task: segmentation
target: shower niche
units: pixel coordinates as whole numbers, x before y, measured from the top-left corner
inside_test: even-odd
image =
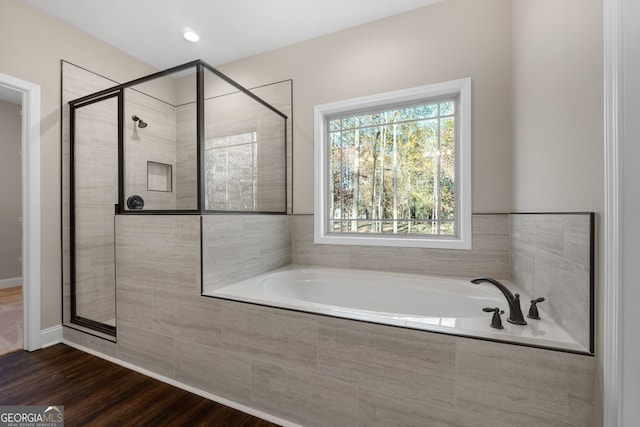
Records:
[[[122,84],[109,87],[69,101],[68,206],[68,242],[64,248],[68,258],[69,312],[64,324],[81,326],[111,337],[116,335],[116,291],[115,215],[249,213],[286,214],[288,209],[287,170],[287,115],[204,62],[198,60]]]

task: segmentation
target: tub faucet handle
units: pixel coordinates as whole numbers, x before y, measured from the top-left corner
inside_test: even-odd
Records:
[[[539,320],[540,319],[538,310],[537,306],[537,302],[538,303],[545,301],[545,297],[541,297],[536,299],[531,300],[531,305],[527,317],[533,319]]]
[[[510,314],[509,312],[508,322],[519,325],[526,325],[527,323],[524,319],[520,304],[520,298],[519,294],[512,294],[510,290],[504,285],[498,281],[489,277],[479,277],[471,280],[471,283],[476,284],[487,282],[497,287],[503,294],[507,300],[509,306]]]
[[[492,308],[490,307],[487,307],[483,308],[484,313],[485,312],[493,312],[492,320],[490,326],[490,327],[498,329],[503,329],[503,327],[500,315],[505,313],[502,309],[501,311],[499,307]]]

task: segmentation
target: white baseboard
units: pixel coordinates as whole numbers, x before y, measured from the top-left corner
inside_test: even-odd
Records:
[[[221,404],[285,427],[302,427],[299,425],[291,422],[261,411],[227,399],[180,382],[132,364],[75,343],[64,339],[61,341],[69,346],[119,365],[155,379]]]
[[[4,289],[19,286],[23,284],[22,279],[22,277],[16,277],[14,278],[0,279],[0,289]]]
[[[62,342],[63,338],[63,329],[62,325],[57,325],[41,331],[41,347],[44,348],[57,344]]]

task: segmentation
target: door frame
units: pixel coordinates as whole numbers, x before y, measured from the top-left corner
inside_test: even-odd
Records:
[[[631,0],[604,0],[605,116],[605,176],[604,257],[603,346],[603,422],[606,427],[619,427],[636,425],[640,410],[637,404],[640,394],[640,374],[637,369],[640,342],[635,328],[640,320],[640,313],[633,305],[640,294],[637,282],[638,267],[634,257],[640,248],[640,228],[636,222],[638,198],[635,188],[632,184],[637,182],[640,172],[632,162],[638,158],[637,140],[640,131],[636,118],[640,111],[640,103],[636,100],[639,89],[637,71],[640,67],[640,56],[638,48],[638,29],[630,24],[640,16],[640,7]]]
[[[41,91],[39,85],[8,75],[0,73],[0,86],[22,93],[22,134],[21,138],[22,194],[22,262],[24,333],[24,347],[28,352],[42,348],[41,339],[41,247],[40,166],[40,123]]]

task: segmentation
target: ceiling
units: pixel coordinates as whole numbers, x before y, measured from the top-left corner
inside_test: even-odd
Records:
[[[442,0],[216,0],[34,0],[24,0],[34,6],[160,70],[200,58],[213,66],[219,65],[383,18],[432,4]],[[189,28],[199,33],[200,41],[196,43],[187,42],[182,36],[184,28]]]

